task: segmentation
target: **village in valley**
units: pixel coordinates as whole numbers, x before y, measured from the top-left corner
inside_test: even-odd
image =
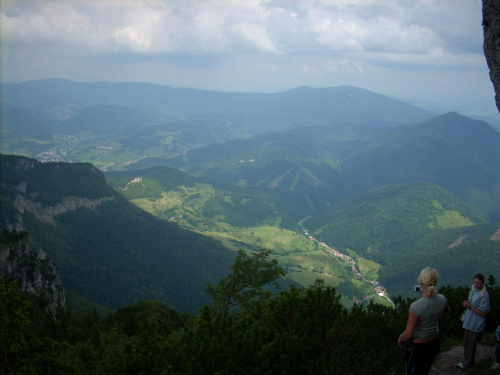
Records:
[[[303,228],[304,234],[311,240],[315,242],[320,246],[324,248],[330,256],[344,262],[349,266],[354,277],[357,279],[372,285],[376,294],[387,299],[393,304],[392,300],[389,297],[385,288],[376,281],[372,280],[368,280],[362,272],[361,272],[364,267],[357,264],[357,261],[359,261],[359,256],[356,260],[349,256],[340,252],[324,243],[325,242],[320,242],[310,234],[307,230]],[[371,298],[373,296],[365,296],[364,300]],[[358,303],[363,301],[353,301],[354,303]]]

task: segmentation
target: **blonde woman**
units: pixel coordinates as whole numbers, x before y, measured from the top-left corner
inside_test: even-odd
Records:
[[[439,320],[442,314],[449,315],[450,309],[446,297],[441,294],[437,294],[437,284],[439,280],[439,274],[435,269],[428,267],[422,270],[418,278],[422,295],[420,299],[411,304],[406,329],[399,337],[398,342],[398,346],[402,348],[404,344],[411,346],[411,353],[406,360],[406,375],[413,375],[428,374],[436,356],[438,355],[440,350],[439,329]]]

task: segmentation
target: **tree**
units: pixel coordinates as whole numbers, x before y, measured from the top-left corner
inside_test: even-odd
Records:
[[[231,267],[231,273],[219,280],[219,283],[215,286],[208,284],[205,291],[213,298],[214,306],[216,313],[216,317],[223,321],[226,319],[230,311],[237,307],[242,307],[246,301],[252,300],[262,289],[266,285],[274,281],[284,275],[284,271],[279,267],[276,259],[268,259],[272,250],[262,249],[258,252],[250,255],[245,254],[242,250],[238,250],[238,254],[234,263]]]
[[[490,274],[488,279],[487,282],[487,287],[491,289],[493,289],[496,283],[496,281],[495,277],[491,274]]]
[[[13,282],[6,278],[0,278],[0,374],[34,374],[38,373],[38,364],[36,358],[36,353],[42,344],[32,328],[32,321],[30,317],[32,306],[31,297],[21,292],[17,283]]]

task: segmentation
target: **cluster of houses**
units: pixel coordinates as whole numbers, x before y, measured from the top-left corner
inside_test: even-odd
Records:
[[[63,162],[65,161],[64,157],[60,154],[58,149],[56,148],[50,150],[42,152],[36,155],[36,159],[42,162]]]
[[[358,258],[355,260],[351,257],[345,254],[343,254],[323,242],[318,242],[318,240],[309,234],[307,230],[304,230],[304,232],[309,239],[313,241],[318,243],[318,245],[324,247],[329,254],[334,257],[340,259],[344,261],[349,265],[351,265],[351,270],[355,278],[370,284],[374,287],[375,292],[380,296],[386,296],[386,289],[382,286],[376,281],[367,280],[360,270],[364,269],[364,266],[358,266],[356,261],[360,259]]]
[[[68,151],[72,150],[73,148],[77,146],[79,140],[76,136],[72,136],[58,135],[67,139],[67,143],[58,146],[48,150],[40,153],[35,156],[36,159],[42,162],[62,162],[67,161],[65,158]]]
[[[179,210],[177,210],[176,213],[176,215],[170,217],[169,219],[172,220],[177,220],[182,218],[183,217]]]

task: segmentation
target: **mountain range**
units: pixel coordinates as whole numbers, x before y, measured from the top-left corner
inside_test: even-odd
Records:
[[[282,130],[303,126],[320,125],[345,122],[370,126],[398,126],[428,119],[435,114],[412,105],[362,89],[347,86],[323,89],[302,88],[274,94],[240,93],[228,93],[162,86],[140,83],[81,83],[55,79],[11,84],[2,82],[2,152],[21,154],[42,159],[44,152],[53,153],[55,149],[65,161],[90,161],[100,168],[139,160],[145,157],[169,155],[187,151],[211,144],[246,138],[273,130]],[[96,156],[96,147],[104,147],[108,152],[100,157]]]
[[[438,114],[365,90],[347,86],[324,89],[300,88],[277,94],[226,93],[130,83],[80,83],[61,80],[47,80],[2,85],[1,153],[27,156],[2,156],[2,228],[27,229],[33,244],[55,259],[63,285],[76,295],[113,309],[143,298],[159,299],[180,310],[193,311],[206,301],[203,284],[223,275],[238,247],[252,252],[262,247],[271,248],[293,282],[308,286],[319,276],[344,294],[344,303],[375,294],[365,280],[379,280],[391,295],[407,293],[421,267],[437,264],[450,283],[459,286],[466,273],[492,272],[500,266],[497,233],[500,216],[500,134],[487,123],[454,113]],[[333,256],[333,248],[354,260],[354,266]],[[41,164],[32,159],[63,162]]]
[[[175,158],[146,158],[125,167],[129,169],[138,169],[155,165],[163,165],[178,168],[196,176],[209,178],[249,187],[263,186],[269,189],[306,194],[314,197],[313,201],[330,202],[346,198],[352,193],[395,183],[430,182],[441,186],[482,211],[489,221],[500,221],[500,134],[483,121],[473,120],[455,113],[447,113],[433,118],[423,123],[394,128],[369,128],[352,125],[296,128],[283,132],[270,132],[247,139],[230,141],[222,144],[214,144],[187,152]],[[322,209],[325,205],[312,207],[308,214]]]

